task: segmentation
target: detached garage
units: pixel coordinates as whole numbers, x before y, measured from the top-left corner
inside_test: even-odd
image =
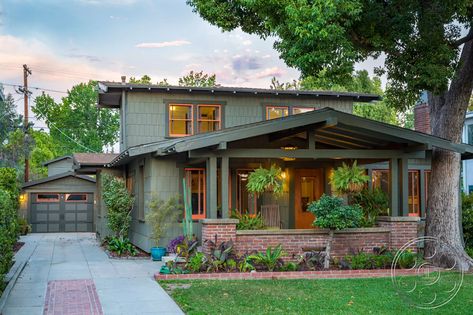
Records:
[[[23,185],[23,193],[24,203],[27,208],[25,214],[32,227],[32,232],[91,232],[95,231],[94,224],[94,205],[96,186],[96,182],[93,177],[84,175],[78,175],[73,172],[66,172],[42,179],[29,182]]]

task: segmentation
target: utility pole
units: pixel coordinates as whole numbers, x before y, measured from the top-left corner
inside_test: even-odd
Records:
[[[31,71],[25,63],[23,66],[24,84],[23,88],[24,96],[24,125],[25,139],[27,138],[29,119],[29,115],[28,102],[29,98],[28,81],[28,75],[31,75],[32,73]],[[29,181],[29,160],[27,155],[25,158],[25,160],[24,179],[25,183]]]

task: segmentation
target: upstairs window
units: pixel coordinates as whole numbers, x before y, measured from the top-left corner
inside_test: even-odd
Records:
[[[300,114],[310,112],[315,110],[315,108],[309,107],[295,107],[292,109],[292,113],[293,115]]]
[[[198,127],[197,129],[199,133],[203,133],[207,132],[214,131],[221,129],[221,105],[198,105],[198,112],[197,117],[198,123]]]
[[[193,134],[193,105],[189,104],[169,104],[169,135],[175,137],[189,136]]]
[[[266,120],[275,119],[288,116],[289,112],[289,108],[286,106],[267,106],[266,109]]]

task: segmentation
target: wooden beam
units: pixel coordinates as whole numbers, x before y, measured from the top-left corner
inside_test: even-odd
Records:
[[[362,142],[371,145],[378,145],[378,146],[383,144],[383,141],[378,140],[380,139],[375,139],[364,136],[358,138],[353,136],[353,134],[346,133],[335,128],[333,129],[322,129],[317,132],[320,134],[327,135],[331,135],[351,140],[352,141],[359,142],[357,143]]]
[[[348,146],[348,148],[365,148],[367,149],[371,147],[366,145],[365,145],[354,142],[341,139],[333,138],[317,133],[316,134],[316,140],[319,139],[323,139],[332,141],[332,142],[344,144]]]
[[[189,158],[214,157],[221,157],[226,156],[232,158],[279,158],[283,157],[304,158],[312,158],[345,159],[343,158],[352,159],[382,159],[399,158],[403,157],[408,158],[425,158],[425,152],[411,152],[407,153],[402,150],[387,150],[355,149],[317,149],[313,150],[307,149],[290,150],[274,149],[253,149],[228,149],[224,151],[218,152],[208,150],[204,151],[188,151]]]

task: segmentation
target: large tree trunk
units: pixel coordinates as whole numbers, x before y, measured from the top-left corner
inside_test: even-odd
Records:
[[[429,189],[428,202],[426,214],[426,236],[437,237],[440,242],[425,242],[425,257],[432,257],[432,262],[443,267],[452,267],[456,258],[456,269],[467,270],[473,267],[473,260],[464,252],[463,243],[461,239],[460,212],[459,207],[460,189],[459,185],[460,173],[460,154],[450,151],[433,148],[432,161],[432,172]],[[449,90],[441,95],[433,95],[429,92],[429,99],[432,134],[452,141],[457,143],[461,142],[462,129],[466,112],[473,87],[473,51],[472,42],[470,41],[464,45],[460,59],[460,63],[454,77],[451,82]]]

